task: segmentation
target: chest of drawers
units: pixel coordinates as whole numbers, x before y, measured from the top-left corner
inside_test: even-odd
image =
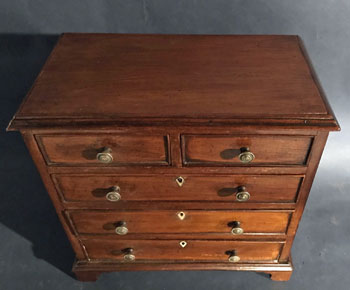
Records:
[[[231,36],[63,34],[33,86],[7,129],[21,132],[42,178],[77,257],[73,269],[79,280],[95,280],[100,273],[123,270],[230,270],[267,272],[275,280],[288,280],[292,272],[291,247],[329,131],[340,129],[318,83],[299,38],[295,36]]]

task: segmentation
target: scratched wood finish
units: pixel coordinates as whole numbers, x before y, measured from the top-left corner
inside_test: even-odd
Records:
[[[63,165],[67,166],[74,165],[97,166],[106,166],[106,164],[101,164],[96,158],[97,154],[103,151],[106,146],[112,150],[113,161],[108,166],[119,165],[147,164],[168,165],[168,145],[167,136],[119,136],[108,134],[101,134],[99,135],[57,135],[37,136],[37,140],[42,148],[43,153],[49,165]]]
[[[89,259],[96,260],[115,260],[124,263],[125,249],[132,248],[135,256],[135,263],[139,262],[166,261],[170,263],[173,261],[194,261],[201,262],[205,261],[216,262],[225,262],[229,263],[228,258],[233,252],[240,257],[240,263],[276,263],[284,243],[272,242],[222,241],[186,240],[166,240],[162,241],[158,240],[124,240],[120,241],[116,240],[96,239],[86,239],[82,241],[86,249]],[[180,244],[182,242],[187,242],[183,248]]]
[[[267,176],[234,175],[228,176],[193,176],[185,174],[177,176],[124,176],[101,174],[88,175],[66,174],[56,174],[52,176],[56,182],[58,191],[62,196],[64,200],[69,202],[88,201],[92,203],[102,201],[108,204],[112,203],[106,199],[106,194],[111,191],[113,186],[118,186],[120,189],[121,201],[213,201],[243,203],[237,200],[236,195],[240,187],[244,186],[246,191],[250,193],[250,199],[244,203],[258,202],[262,203],[275,202],[282,202],[295,203],[300,185],[302,181],[302,176],[271,175]],[[183,185],[179,186],[175,179],[181,177],[184,181]]]
[[[278,165],[302,165],[306,164],[308,155],[312,142],[312,137],[286,136],[222,136],[209,135],[207,136],[194,136],[183,136],[182,140],[183,144],[183,153],[185,157],[184,163],[190,165],[226,165],[240,165],[245,166],[248,164],[242,164],[238,157],[241,152],[240,148],[248,148],[255,155],[255,159],[248,165],[251,166],[265,164],[269,165],[273,164]]]
[[[230,233],[231,229],[235,226],[235,222],[241,222],[240,227],[244,229],[244,235],[257,234],[282,234],[286,232],[291,213],[289,212],[278,212],[240,211],[209,211],[193,210],[175,211],[159,210],[149,211],[145,210],[141,211],[69,211],[69,215],[77,232],[81,234],[111,234],[116,235],[115,229],[121,222],[125,222],[128,229],[128,234],[140,234],[147,233],[151,234],[174,233]],[[178,216],[182,211],[185,215],[184,219],[180,219]]]
[[[244,36],[63,34],[20,108],[8,126],[8,130],[20,130],[51,198],[59,218],[78,258],[73,267],[78,279],[85,281],[96,280],[101,272],[151,270],[228,270],[265,272],[270,274],[272,280],[287,281],[292,274],[291,248],[329,132],[340,130],[339,126],[315,73],[301,39],[296,36]],[[252,197],[246,204],[234,201],[234,193],[226,196],[218,195],[222,187],[230,189],[236,187],[244,182]],[[117,182],[121,185],[122,201],[112,204],[104,200],[105,190]],[[107,146],[112,148],[114,162],[110,164],[98,164],[95,157],[98,151]],[[237,154],[241,147],[249,147],[257,158],[250,164],[240,164]],[[121,262],[120,250],[131,245],[135,248],[136,262]],[[130,233],[124,236],[115,235],[114,230],[120,219],[126,220]],[[241,263],[227,263],[226,249],[237,250],[241,259]],[[239,220],[246,234],[236,236],[231,235],[231,221]],[[179,176],[185,178],[184,187],[176,187],[173,179]],[[179,249],[180,238],[189,242],[185,248]],[[181,222],[177,215],[181,210],[187,215]]]

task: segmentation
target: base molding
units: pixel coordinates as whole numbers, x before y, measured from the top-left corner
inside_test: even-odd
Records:
[[[79,281],[96,281],[99,275],[106,272],[131,271],[159,271],[164,270],[168,271],[175,270],[179,271],[186,270],[218,270],[263,272],[271,275],[270,276],[271,280],[278,281],[288,281],[292,275],[293,267],[291,262],[278,264],[239,264],[217,263],[142,263],[139,262],[135,263],[118,263],[98,262],[76,261],[73,266],[73,271]]]

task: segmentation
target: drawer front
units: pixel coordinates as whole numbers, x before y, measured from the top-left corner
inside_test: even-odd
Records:
[[[192,135],[184,135],[182,138],[182,147],[184,159],[184,164],[191,165],[210,165],[214,166],[241,165],[247,165],[251,166],[258,165],[306,165],[309,152],[311,148],[313,137],[305,136],[274,136],[268,135],[252,136],[240,136]],[[255,157],[250,163],[242,163],[238,155],[243,152],[245,148],[249,148],[249,152],[253,153]]]
[[[116,240],[88,239],[82,241],[85,247],[89,258],[93,260],[115,260],[119,262],[128,262],[128,256],[131,250],[136,262],[139,261],[173,261],[210,262],[263,263],[274,263],[278,262],[279,255],[284,244],[283,242],[263,242],[229,241],[178,240]],[[233,260],[232,256],[240,257]]]
[[[81,234],[106,234],[119,235],[115,232],[122,227],[127,228],[127,234],[164,234],[215,233],[236,235],[232,234],[232,229],[237,227],[243,229],[243,235],[266,234],[285,234],[291,214],[289,211],[241,211],[219,210],[204,211],[200,210],[186,210],[182,211],[170,210],[126,211],[71,210],[68,214],[77,232]]]
[[[65,201],[88,201],[95,202],[99,201],[109,203],[115,202],[111,197],[115,191],[119,200],[124,201],[208,201],[231,202],[259,202],[263,203],[268,202],[295,202],[302,177],[298,176],[283,176],[285,175],[263,176],[235,175],[229,176],[190,176],[186,175],[178,176],[126,176],[104,175],[52,175],[59,192]],[[248,194],[243,196],[242,192],[248,192]]]
[[[168,136],[131,136],[108,134],[103,134],[99,135],[42,135],[36,136],[37,141],[40,148],[48,165],[79,166],[109,166],[138,165],[169,165],[169,147]],[[99,153],[101,158],[107,155],[108,159],[102,162],[97,159]]]

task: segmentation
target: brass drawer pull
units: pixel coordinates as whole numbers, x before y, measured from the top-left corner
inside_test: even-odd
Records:
[[[246,187],[245,186],[241,186],[238,188],[238,192],[236,194],[236,200],[240,202],[244,202],[249,200],[250,199],[250,195],[249,192],[246,191]]]
[[[106,198],[108,201],[115,202],[119,201],[121,198],[120,191],[120,187],[118,186],[113,186],[111,191],[106,194]]]
[[[242,229],[241,227],[241,223],[239,221],[235,221],[234,224],[233,228],[231,229],[231,233],[235,235],[240,235],[244,233],[243,227]]]
[[[128,262],[132,262],[135,261],[136,258],[134,254],[134,250],[133,248],[129,248],[125,250],[124,259],[124,260]]]
[[[241,152],[238,157],[239,157],[240,161],[243,163],[248,163],[252,162],[255,158],[255,155],[251,152],[250,151],[248,147],[244,147],[240,149],[241,151]]]
[[[237,255],[237,251],[235,250],[230,251],[227,252],[229,255],[228,261],[234,263],[236,263],[240,261],[240,257]]]
[[[96,156],[97,160],[102,163],[111,163],[113,160],[112,152],[111,148],[105,147],[102,152],[98,153]]]
[[[126,227],[126,223],[127,222],[124,221],[120,222],[118,226],[115,229],[116,234],[121,235],[126,235],[128,232],[128,228]]]

